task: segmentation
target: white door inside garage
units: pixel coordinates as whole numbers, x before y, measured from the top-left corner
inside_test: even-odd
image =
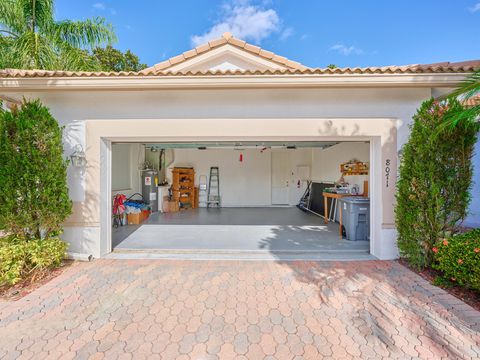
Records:
[[[290,154],[288,150],[279,150],[271,152],[271,166],[272,186],[271,190],[272,196],[272,205],[289,205],[289,192],[291,180],[291,163]]]

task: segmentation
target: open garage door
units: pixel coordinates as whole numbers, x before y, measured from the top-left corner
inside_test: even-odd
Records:
[[[361,198],[368,204],[370,144],[365,142],[208,142],[204,143],[116,143],[112,145],[112,186],[114,202],[122,198],[125,211],[120,214],[114,207],[115,219],[112,234],[112,250],[117,254],[146,252],[167,257],[176,254],[186,254],[197,257],[223,256],[278,259],[313,258],[320,256],[369,256],[369,219],[347,229],[345,221],[359,221],[351,218],[347,210],[342,212],[343,198]],[[207,204],[215,186],[218,186],[219,204]],[[345,232],[355,228],[362,229],[362,236]],[[218,169],[218,176],[212,175],[212,169]]]

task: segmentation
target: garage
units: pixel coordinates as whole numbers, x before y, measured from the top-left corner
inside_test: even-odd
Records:
[[[299,258],[368,256],[370,252],[370,218],[369,179],[370,141],[223,141],[219,142],[179,142],[113,143],[111,148],[112,158],[112,211],[114,215],[111,236],[113,254],[150,253],[170,256],[184,254],[206,257],[229,256],[255,258],[273,257],[282,259]],[[363,214],[350,215],[346,210],[349,200],[361,201]],[[344,223],[349,220],[356,222],[347,228]]]
[[[72,213],[65,222],[62,237],[69,245],[69,252],[96,257],[172,257],[185,252],[192,258],[200,256],[210,259],[222,253],[250,259],[353,258],[368,256],[385,260],[398,258],[394,207],[398,160],[410,132],[409,123],[423,100],[446,94],[478,66],[475,62],[355,68],[312,68],[278,55],[225,33],[221,37],[138,72],[74,72],[7,69],[1,73],[2,97],[14,105],[24,99],[38,99],[48,107],[64,128],[64,151],[66,157],[76,156],[82,160],[68,167],[67,173]],[[194,172],[188,208],[183,209],[168,189],[172,187],[175,168]],[[206,183],[208,192],[211,167],[218,167],[220,206],[205,208],[199,188]],[[116,226],[114,197],[119,194],[136,203],[131,226],[126,219],[120,226]],[[367,233],[367,240],[348,240],[348,229],[356,224],[348,214],[361,215],[361,234]],[[360,203],[344,202],[345,198],[358,192],[369,205],[368,210]],[[155,171],[148,181],[154,191],[142,194],[145,178],[142,170]],[[351,175],[357,161],[368,165],[368,173]],[[311,196],[297,207],[311,181]],[[148,203],[152,192],[160,207]],[[329,221],[325,224],[325,191]],[[348,183],[332,194],[329,189]]]

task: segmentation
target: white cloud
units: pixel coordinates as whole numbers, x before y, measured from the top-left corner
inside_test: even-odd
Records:
[[[106,8],[105,4],[101,3],[102,2],[97,2],[92,5],[94,9],[101,10],[105,10]]]
[[[236,2],[233,6],[229,5],[223,5],[223,17],[206,32],[200,35],[195,35],[191,37],[191,41],[194,46],[208,42],[210,40],[221,37],[224,32],[230,32],[236,37],[248,41],[252,41],[258,43],[280,29],[280,19],[277,13],[274,9],[264,9],[258,6],[249,4],[248,0]]]
[[[342,44],[335,44],[329,48],[329,51],[336,51],[340,54],[345,55],[343,56],[348,56],[352,54],[359,55],[364,54],[363,50],[352,45],[353,46],[346,46]]]
[[[92,6],[95,10],[104,11],[108,10],[112,15],[116,15],[117,13],[115,9],[107,6],[104,3],[100,2],[96,2],[98,3],[94,3]]]
[[[282,32],[280,36],[280,40],[284,41],[285,40],[292,36],[294,33],[294,29],[291,27],[286,27]]]
[[[477,3],[471,7],[469,9],[470,12],[474,13],[480,11],[480,2]]]

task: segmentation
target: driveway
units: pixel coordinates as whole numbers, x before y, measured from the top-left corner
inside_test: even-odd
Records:
[[[55,279],[19,301],[0,304],[0,358],[105,359],[125,358],[200,359],[319,359],[325,357],[342,358],[480,358],[480,313],[427,282],[395,262],[368,261],[364,262],[296,262],[125,260],[98,260],[91,263],[77,263]]]

